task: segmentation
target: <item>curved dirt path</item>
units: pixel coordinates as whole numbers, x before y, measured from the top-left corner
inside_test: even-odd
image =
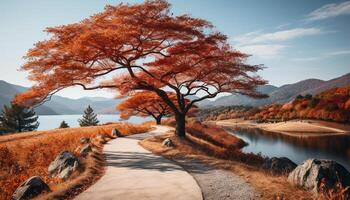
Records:
[[[173,162],[166,159],[160,156],[155,155],[138,145],[139,140],[152,135],[162,134],[167,131],[167,127],[159,127],[147,134],[140,134],[123,138],[118,138],[107,143],[104,147],[104,152],[106,155],[107,170],[103,177],[91,187],[76,197],[77,200],[96,200],[100,199],[109,200],[113,199],[118,200],[137,200],[141,199],[152,200],[158,200],[162,199],[173,200],[177,199],[188,200],[198,200],[202,199],[201,191],[194,178],[190,175],[181,167]]]

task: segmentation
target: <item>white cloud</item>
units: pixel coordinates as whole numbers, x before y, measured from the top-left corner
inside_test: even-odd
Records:
[[[254,44],[259,43],[274,42],[285,41],[306,36],[316,35],[322,33],[322,30],[317,28],[293,28],[295,29],[291,29],[280,31],[270,33],[266,33],[262,34],[261,32],[251,32],[237,37],[233,39],[233,40],[239,44]]]
[[[350,14],[350,1],[345,1],[347,2],[337,3],[327,4],[315,10],[306,16],[306,21],[312,21],[321,20],[337,16]]]
[[[301,58],[295,58],[291,59],[294,61],[298,61],[299,63],[299,61],[303,62],[308,61],[313,61],[321,59],[321,57],[305,57]]]
[[[289,24],[291,23],[283,23],[285,24],[281,24],[276,27],[276,29],[279,29],[280,30],[285,28],[291,25]]]
[[[325,55],[330,56],[345,55],[350,54],[350,50],[342,50],[340,51],[336,51],[327,53],[327,54]]]
[[[312,61],[323,59],[326,59],[330,57],[342,55],[346,55],[350,54],[350,50],[338,50],[340,51],[336,51],[325,53],[324,53],[318,57],[306,57],[296,58],[290,59],[293,61],[303,62]]]
[[[238,46],[238,50],[244,53],[253,55],[261,58],[268,59],[278,56],[287,46],[283,45],[275,44],[258,44],[254,45],[250,45]]]

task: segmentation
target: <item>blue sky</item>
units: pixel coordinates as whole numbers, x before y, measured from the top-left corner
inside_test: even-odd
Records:
[[[278,86],[295,82],[309,78],[318,78],[327,80],[350,72],[350,1],[322,0],[295,0],[291,1],[283,0],[223,0],[219,1],[205,0],[171,0],[173,14],[189,14],[195,17],[203,18],[213,23],[217,29],[228,36],[233,47],[241,51],[252,55],[248,62],[252,64],[264,64],[267,68],[258,74],[274,85]],[[70,0],[51,1],[43,0],[20,1],[12,0],[0,0],[0,7],[0,79],[8,82],[30,87],[31,83],[26,79],[27,73],[17,70],[24,61],[22,57],[34,43],[48,36],[42,31],[47,27],[76,22],[102,10],[106,4],[117,4],[121,2],[143,2],[136,1]],[[83,96],[113,96],[113,94],[103,91],[87,92],[77,88],[71,88],[58,93],[63,96],[77,98]]]

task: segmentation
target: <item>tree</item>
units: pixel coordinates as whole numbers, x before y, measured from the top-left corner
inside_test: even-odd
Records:
[[[60,124],[59,128],[69,128],[69,125],[63,120]]]
[[[90,105],[85,109],[84,113],[83,118],[78,120],[79,123],[81,127],[86,126],[96,126],[99,122],[99,120],[97,118],[97,114],[95,114],[93,110],[90,106]]]
[[[154,118],[157,124],[161,124],[161,119],[164,117],[173,115],[173,110],[155,93],[145,91],[147,92],[138,92],[134,94],[122,102],[117,106],[117,110],[121,113],[120,117],[123,119],[129,119],[129,117],[135,115],[139,116],[144,117],[150,116]],[[177,100],[173,93],[167,96],[170,96],[173,101]]]
[[[298,95],[297,95],[296,99],[303,99],[304,97],[300,94]]]
[[[15,104],[11,104],[11,106],[10,107],[5,105],[4,106],[2,113],[0,117],[0,126],[1,132],[5,133],[18,132],[28,131],[32,131],[37,129],[39,125],[39,122],[37,122],[38,117],[35,113],[33,109],[28,109],[22,106]]]
[[[46,29],[53,36],[47,40],[39,42],[33,48],[29,50],[26,57],[27,61],[22,68],[30,73],[30,80],[35,81],[36,85],[26,92],[15,97],[15,101],[27,105],[32,105],[48,101],[51,95],[65,88],[73,86],[80,86],[87,90],[91,90],[104,88],[115,89],[123,95],[131,95],[137,90],[154,92],[173,110],[176,120],[176,132],[178,136],[185,136],[185,117],[194,104],[205,99],[216,97],[219,93],[226,92],[237,93],[257,97],[264,97],[254,90],[258,86],[267,83],[254,73],[263,68],[261,65],[251,65],[245,64],[247,55],[234,50],[228,44],[226,36],[213,30],[211,23],[201,19],[193,18],[187,15],[175,16],[170,13],[170,5],[164,0],[154,0],[135,5],[121,4],[114,6],[106,6],[104,11],[77,23]],[[168,89],[176,94],[176,105],[168,95]],[[116,75],[112,80],[108,79],[112,74]],[[199,94],[200,98],[190,98]],[[125,72],[122,76],[117,71]],[[192,101],[185,102],[186,97]]]
[[[316,97],[315,97],[311,98],[311,100],[309,102],[309,107],[314,108],[317,106],[320,101],[320,99]]]
[[[306,94],[305,97],[305,99],[310,100],[311,100],[313,96],[310,94]]]

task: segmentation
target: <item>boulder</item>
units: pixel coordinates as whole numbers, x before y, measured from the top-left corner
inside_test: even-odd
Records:
[[[112,136],[115,137],[121,137],[122,136],[119,130],[115,128],[113,128],[112,131]]]
[[[38,176],[33,176],[22,183],[15,191],[12,196],[12,200],[25,200],[33,198],[43,192],[50,191],[50,189],[48,185]]]
[[[336,162],[331,160],[308,159],[298,166],[290,173],[288,177],[288,181],[293,185],[304,188],[304,189],[313,191],[313,192],[317,193],[321,191],[320,184],[323,178],[326,188],[330,189],[335,187],[339,182],[344,188],[350,185],[350,173],[343,166]]]
[[[297,164],[296,164],[289,159],[285,157],[271,157],[273,158],[266,159],[263,164],[262,166],[263,168],[268,170],[275,174],[284,174],[289,173],[294,170],[297,166]]]
[[[65,180],[69,178],[72,173],[77,170],[80,165],[79,160],[71,153],[67,151],[64,151],[60,153],[53,162],[51,162],[48,168],[48,172],[50,177],[58,177]]]
[[[166,138],[162,143],[162,146],[169,147],[173,147],[174,145],[171,139],[170,138]]]
[[[90,144],[87,144],[81,148],[80,152],[79,152],[81,156],[87,156],[88,154],[88,153],[92,151],[92,148]]]
[[[80,143],[82,144],[86,144],[90,142],[90,138],[85,137],[81,137],[83,138],[80,138]]]

